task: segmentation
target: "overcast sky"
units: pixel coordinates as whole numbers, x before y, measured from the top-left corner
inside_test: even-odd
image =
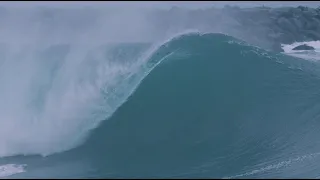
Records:
[[[125,6],[130,7],[137,7],[148,8],[152,7],[161,8],[169,8],[175,6],[189,8],[203,8],[215,6],[216,7],[222,7],[227,4],[232,5],[236,5],[244,7],[250,7],[264,4],[265,5],[273,7],[278,6],[296,6],[301,5],[313,7],[316,7],[320,5],[320,2],[312,1],[280,1],[276,2],[268,1],[259,1],[255,2],[251,1],[241,1],[243,2],[235,1],[176,1],[172,1],[168,2],[164,1],[151,1],[147,2],[139,1],[84,1],[77,1],[79,2],[73,1],[55,1],[57,2],[51,1],[12,1],[1,1],[0,6],[23,7],[45,6],[54,7],[69,7],[67,8],[76,7],[90,7],[94,6],[99,7],[121,7]]]

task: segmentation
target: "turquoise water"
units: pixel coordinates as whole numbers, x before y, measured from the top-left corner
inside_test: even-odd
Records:
[[[250,45],[231,36],[210,33],[206,34],[190,33],[177,36],[158,46],[152,46],[147,43],[119,44],[101,47],[101,58],[87,55],[93,60],[77,64],[79,71],[72,71],[66,62],[53,65],[44,64],[57,69],[42,74],[55,78],[49,82],[33,88],[46,87],[51,90],[44,91],[42,100],[37,99],[46,110],[34,110],[40,119],[48,121],[53,117],[56,123],[38,124],[43,130],[32,133],[33,140],[18,148],[19,141],[12,137],[12,144],[6,144],[8,148],[15,149],[14,153],[5,150],[0,151],[4,157],[0,159],[1,167],[0,174],[4,175],[14,172],[8,178],[228,178],[315,178],[319,176],[319,167],[318,162],[320,153],[318,124],[320,108],[319,93],[320,84],[318,63],[281,54],[272,53]],[[107,71],[99,70],[105,63],[104,59],[119,59],[119,61],[108,61]],[[58,135],[48,132],[48,128],[53,126]],[[63,55],[69,53],[58,49],[56,53]],[[74,99],[63,94],[77,95]],[[53,111],[51,105],[60,105]],[[69,81],[74,85],[71,92]],[[62,115],[54,113],[67,113]]]

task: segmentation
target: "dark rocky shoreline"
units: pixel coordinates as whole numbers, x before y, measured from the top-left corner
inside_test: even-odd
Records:
[[[251,20],[252,24],[248,23],[247,26],[259,26],[267,29],[264,35],[268,41],[274,42],[272,49],[276,51],[282,51],[279,44],[291,44],[295,42],[312,41],[320,40],[320,8],[311,8],[299,6],[295,8],[279,8],[275,9],[267,8],[263,8],[245,12],[240,10],[234,12],[234,17],[238,17],[240,24],[246,24],[240,22]],[[253,32],[255,28],[248,32],[254,36],[258,35],[254,32]]]
[[[194,10],[188,10],[175,7],[162,14],[161,19],[157,15],[158,20],[162,21],[168,28],[180,26],[181,29],[192,28],[202,29],[208,31],[214,31],[226,33],[245,40],[250,43],[278,52],[282,52],[281,44],[291,44],[295,42],[312,41],[320,40],[320,7],[314,8],[300,6],[296,7],[289,7],[273,8],[267,7],[243,8],[228,6],[223,7],[225,8],[213,8]]]
[[[67,37],[71,37],[75,34],[79,34],[96,29],[105,33],[106,37],[101,36],[109,41],[132,42],[153,42],[183,31],[192,29],[204,32],[214,32],[227,34],[246,41],[247,42],[266,49],[278,52],[282,52],[281,44],[291,44],[295,42],[313,41],[320,40],[320,7],[311,8],[302,6],[292,7],[264,7],[266,6],[248,8],[233,6],[226,6],[222,8],[210,7],[199,9],[191,9],[176,7],[169,9],[157,9],[153,8],[149,9],[137,10],[107,8],[83,8],[75,9],[47,7],[30,9],[26,8],[0,8],[0,21],[1,25],[0,30],[5,32],[9,29],[24,29],[24,31],[31,30],[39,26],[44,37],[50,36],[62,34]]]

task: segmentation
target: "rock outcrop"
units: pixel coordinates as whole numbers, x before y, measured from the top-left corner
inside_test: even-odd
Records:
[[[291,50],[316,50],[311,46],[309,46],[305,44],[297,46],[296,47]]]

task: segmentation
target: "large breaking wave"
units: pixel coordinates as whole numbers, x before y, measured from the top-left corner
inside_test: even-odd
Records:
[[[19,53],[3,52],[0,70],[1,117],[0,155],[4,156],[37,154],[48,155],[69,150],[75,156],[90,159],[101,173],[113,171],[115,177],[239,177],[244,174],[257,175],[246,171],[258,169],[294,158],[318,152],[317,128],[319,116],[319,68],[318,63],[266,51],[248,44],[233,37],[221,34],[186,33],[175,37],[155,48],[146,43],[120,44],[89,48],[59,45],[34,49],[25,48],[17,49]],[[283,166],[270,169],[279,172]]]

